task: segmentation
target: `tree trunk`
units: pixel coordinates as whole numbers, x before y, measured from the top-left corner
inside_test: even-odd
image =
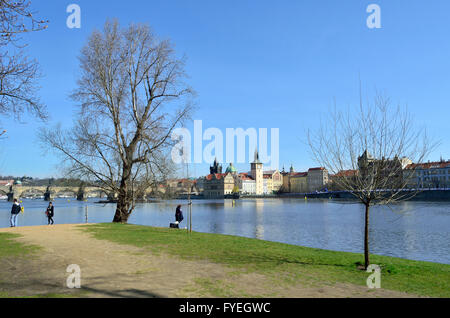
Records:
[[[129,193],[128,186],[130,175],[131,169],[123,168],[123,173],[119,191],[116,210],[115,215],[113,221],[115,223],[127,223],[130,212],[130,207],[132,203],[132,198]]]
[[[121,190],[118,198],[116,210],[113,221],[115,223],[127,223],[129,215],[130,200],[128,199],[126,195],[124,196]]]
[[[364,244],[364,248],[365,266],[366,271],[370,263],[369,256],[369,214],[370,204],[366,204],[365,207],[365,227]]]

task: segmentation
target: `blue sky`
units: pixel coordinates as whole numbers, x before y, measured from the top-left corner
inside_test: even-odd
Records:
[[[339,108],[358,103],[359,76],[362,80],[364,95],[371,96],[376,89],[384,91],[395,103],[407,104],[418,125],[425,125],[431,136],[442,141],[430,159],[438,160],[440,156],[450,160],[450,117],[450,49],[448,16],[450,2],[445,0],[347,1],[271,1],[165,0],[91,1],[33,0],[33,5],[41,17],[51,20],[48,30],[27,36],[29,55],[38,59],[45,76],[41,84],[40,96],[50,110],[51,120],[46,124],[25,116],[22,124],[7,118],[1,118],[1,125],[8,130],[7,138],[0,140],[0,175],[56,176],[58,160],[52,153],[44,153],[38,143],[36,134],[43,125],[52,126],[59,122],[69,128],[77,106],[67,97],[75,85],[78,69],[77,56],[93,29],[101,29],[107,18],[118,18],[122,26],[132,22],[148,23],[160,37],[172,39],[178,54],[185,54],[188,58],[186,68],[190,78],[189,82],[198,94],[197,102],[198,108],[192,119],[202,119],[204,128],[217,127],[225,132],[225,128],[280,128],[280,169],[292,163],[297,171],[303,171],[315,165],[304,142],[306,130],[316,128],[320,119],[333,104],[334,97]],[[66,28],[66,6],[75,2],[82,8],[82,29]],[[368,29],[366,8],[373,2],[381,7],[382,29]],[[191,166],[191,172],[196,175],[208,174],[208,163]],[[248,171],[249,164],[237,165],[240,171]]]

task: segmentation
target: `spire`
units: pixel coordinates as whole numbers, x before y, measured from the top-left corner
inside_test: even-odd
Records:
[[[259,154],[257,149],[255,149],[254,159],[254,163],[261,163],[259,159]]]
[[[365,159],[373,159],[373,156],[369,153],[367,149],[366,149],[362,155],[361,157]]]
[[[222,173],[222,167],[217,161],[217,157],[216,157],[212,166],[210,166],[210,174]]]

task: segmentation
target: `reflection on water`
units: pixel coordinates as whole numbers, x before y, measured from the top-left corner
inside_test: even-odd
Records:
[[[193,202],[192,223],[195,231],[236,235],[311,247],[361,253],[363,248],[364,210],[360,204],[329,201],[294,199],[263,199],[247,200],[236,200],[234,204],[231,200],[199,200]],[[372,209],[370,224],[370,245],[372,253],[412,259],[432,261],[450,264],[450,203],[406,202],[390,207],[376,207]],[[89,202],[79,202],[75,200],[55,199],[55,223],[85,223],[85,209],[87,205],[89,223],[111,222],[116,205],[110,204],[96,204],[92,198]],[[176,204],[182,204],[185,217],[183,227],[189,223],[187,201],[173,201],[140,204],[130,218],[129,223],[166,227],[174,220]],[[24,200],[25,212],[19,216],[19,226],[38,225],[48,224],[44,213],[47,203],[40,200]],[[0,227],[8,227],[11,203],[0,201]]]

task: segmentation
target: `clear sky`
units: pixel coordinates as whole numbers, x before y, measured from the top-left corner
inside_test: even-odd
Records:
[[[363,92],[369,96],[377,89],[385,92],[396,103],[407,104],[417,123],[426,126],[431,136],[442,142],[429,159],[450,158],[450,26],[449,22],[450,0],[398,0],[344,1],[294,0],[290,1],[240,0],[131,0],[125,1],[107,0],[32,0],[33,6],[42,18],[50,20],[49,29],[27,36],[29,55],[37,59],[45,76],[42,82],[41,97],[50,110],[51,120],[46,124],[25,116],[22,124],[3,117],[0,124],[8,130],[7,139],[0,139],[0,175],[26,175],[36,177],[56,176],[58,160],[52,154],[43,152],[35,135],[43,125],[54,125],[60,121],[64,127],[70,127],[76,105],[68,97],[75,84],[78,72],[77,56],[93,29],[101,29],[107,18],[118,18],[122,26],[132,22],[148,23],[160,37],[172,39],[178,54],[186,54],[190,84],[198,93],[198,109],[192,118],[202,120],[204,128],[217,127],[225,132],[225,128],[280,128],[280,169],[292,163],[297,171],[303,171],[315,165],[304,142],[305,130],[317,127],[320,117],[331,107],[335,97],[339,108],[358,103],[359,76],[363,84]],[[66,8],[71,2],[81,6],[81,29],[68,29]],[[373,2],[381,7],[381,29],[368,29],[366,7]],[[191,167],[195,176],[208,174],[208,163]],[[239,171],[248,171],[249,164],[238,165]]]

